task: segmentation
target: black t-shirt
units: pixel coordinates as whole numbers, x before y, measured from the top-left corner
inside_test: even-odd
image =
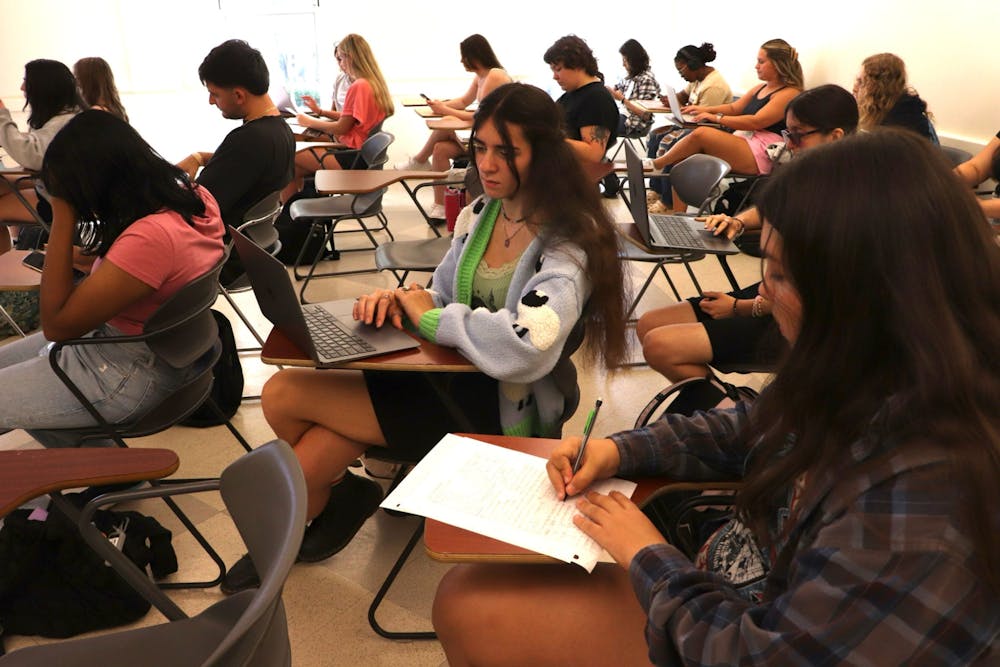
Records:
[[[224,222],[235,227],[240,225],[246,212],[255,204],[266,196],[285,187],[292,179],[294,171],[295,142],[292,132],[283,118],[276,116],[266,116],[244,124],[230,132],[216,150],[197,178],[197,182],[207,188],[217,200]]]
[[[612,146],[616,142],[619,114],[614,99],[601,81],[595,81],[572,91],[564,93],[557,101],[564,108],[565,114],[567,135],[570,139],[581,140],[580,128],[590,126],[599,126],[608,129],[610,133],[606,148]]]

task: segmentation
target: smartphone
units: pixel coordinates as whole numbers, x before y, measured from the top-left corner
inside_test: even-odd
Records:
[[[42,271],[44,262],[45,255],[43,252],[37,251],[31,251],[22,261],[23,265],[40,272]]]
[[[29,253],[22,261],[23,265],[34,270],[41,272],[43,269],[45,253],[40,251],[34,250]],[[78,282],[87,276],[86,274],[78,269],[74,268],[73,271],[74,282]]]

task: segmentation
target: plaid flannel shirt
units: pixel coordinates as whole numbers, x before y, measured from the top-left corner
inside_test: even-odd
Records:
[[[845,449],[843,465],[812,478],[786,534],[775,544],[763,602],[754,604],[740,597],[719,574],[699,570],[676,549],[666,544],[647,547],[636,555],[629,569],[635,592],[647,615],[646,635],[651,659],[659,665],[954,665],[961,664],[994,665],[1000,663],[1000,598],[979,575],[970,540],[957,529],[956,502],[961,494],[949,480],[945,450],[927,441],[900,443],[888,438],[882,444],[862,439]],[[674,479],[703,480],[731,479],[740,476],[748,450],[740,435],[747,422],[749,407],[742,403],[730,410],[699,413],[691,418],[670,415],[644,429],[612,435],[621,455],[620,474],[664,474]],[[996,507],[983,512],[983,521],[989,521]],[[784,517],[774,517],[772,535]]]
[[[624,79],[614,86],[615,90],[619,91],[629,100],[656,100],[660,93],[660,87],[650,69],[646,69],[638,75]],[[625,108],[626,115],[625,126],[626,135],[639,135],[647,133],[653,122],[652,114],[637,115]]]

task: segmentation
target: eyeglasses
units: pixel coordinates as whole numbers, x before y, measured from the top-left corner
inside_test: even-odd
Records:
[[[820,129],[814,129],[809,131],[801,132],[791,131],[786,129],[781,131],[781,135],[786,144],[792,144],[796,145],[800,144],[804,138],[813,134],[824,132]]]

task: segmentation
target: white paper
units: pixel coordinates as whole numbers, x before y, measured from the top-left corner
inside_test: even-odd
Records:
[[[610,560],[604,550],[573,524],[572,517],[578,513],[573,501],[565,502],[558,499],[545,470],[546,459],[449,433],[434,447],[380,506],[427,517],[571,563],[578,564],[590,573],[598,561],[605,562]],[[635,483],[619,479],[609,479],[593,484],[590,489],[603,493],[616,490],[630,497],[635,489]]]

